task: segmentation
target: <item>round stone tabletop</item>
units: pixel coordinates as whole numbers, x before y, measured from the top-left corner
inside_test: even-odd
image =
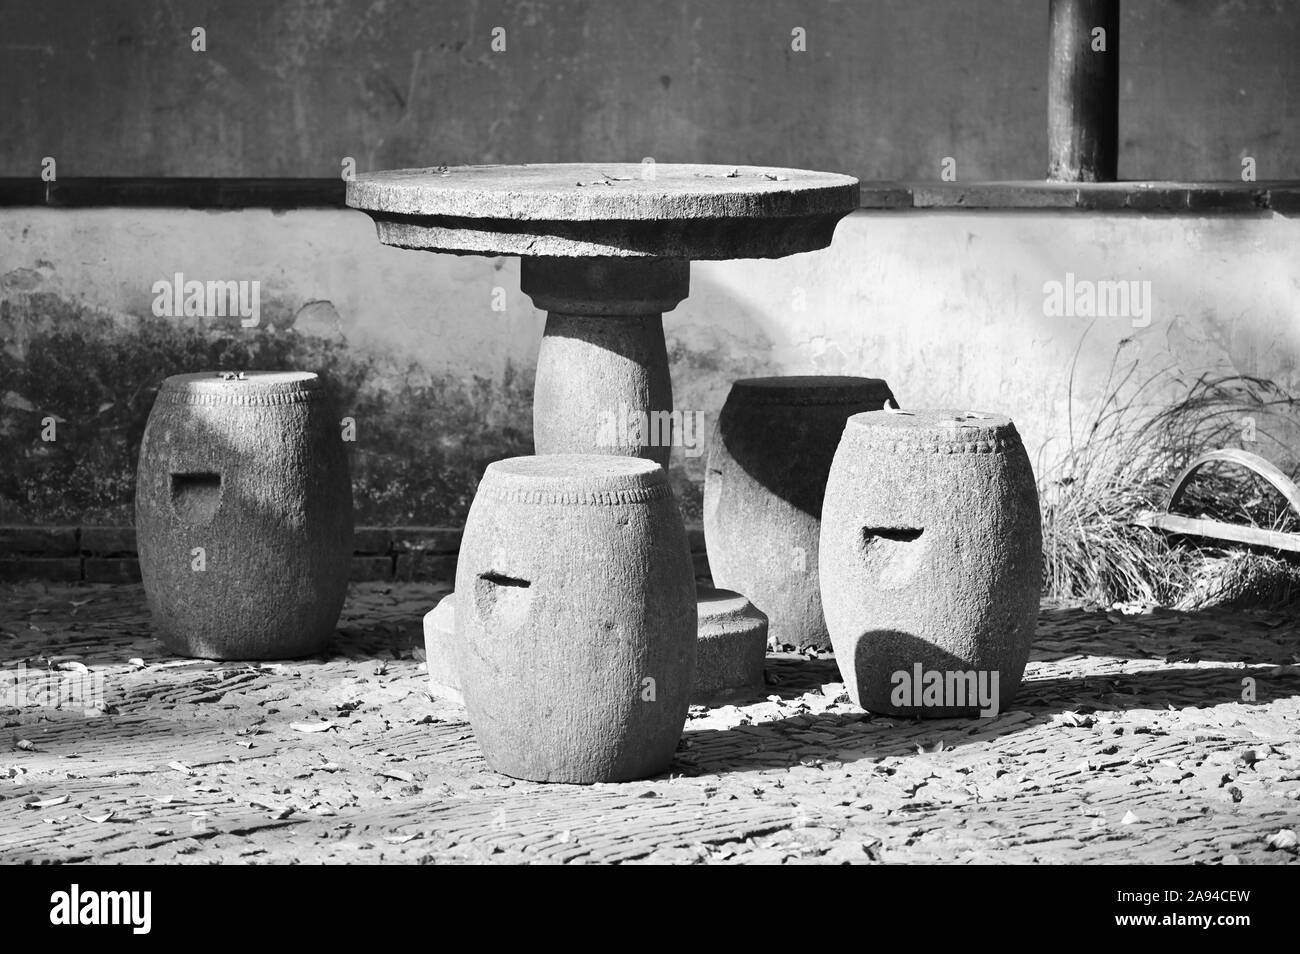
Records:
[[[399,247],[465,254],[578,257],[659,257],[691,259],[770,258],[827,247],[837,221],[859,205],[858,180],[848,176],[789,169],[743,166],[597,163],[445,167],[388,171],[361,175],[347,183],[347,204],[372,215],[382,242]]]

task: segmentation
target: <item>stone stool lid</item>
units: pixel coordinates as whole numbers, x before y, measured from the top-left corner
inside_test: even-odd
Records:
[[[918,454],[923,453],[999,453],[1014,445],[1020,445],[1020,438],[1010,418],[1005,415],[984,412],[946,409],[884,410],[858,413],[850,417],[845,425],[844,440],[852,440],[856,446],[869,446],[882,452]]]
[[[672,496],[666,472],[654,460],[612,455],[551,454],[510,458],[488,464],[478,490],[478,495],[518,503],[588,505],[612,505],[636,503]]]
[[[174,375],[165,379],[160,389],[159,400],[170,403],[201,404],[268,405],[305,402],[316,399],[324,394],[324,386],[318,375],[312,372],[290,371],[214,371]]]
[[[747,404],[798,405],[828,405],[869,403],[882,404],[893,395],[884,379],[840,375],[832,376],[792,375],[763,377],[737,380],[732,385],[731,395]]]

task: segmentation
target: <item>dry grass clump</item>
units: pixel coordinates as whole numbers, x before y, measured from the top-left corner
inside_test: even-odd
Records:
[[[1240,446],[1270,460],[1295,479],[1297,473],[1295,439],[1300,401],[1269,380],[1244,375],[1198,377],[1190,383],[1168,370],[1137,381],[1138,362],[1120,370],[1117,353],[1103,396],[1076,432],[1071,414],[1070,447],[1060,462],[1040,478],[1044,528],[1045,593],[1058,598],[1079,598],[1105,605],[1119,602],[1181,606],[1240,605],[1249,597],[1270,605],[1293,600],[1298,578],[1295,565],[1279,554],[1245,554],[1189,542],[1178,542],[1133,522],[1143,510],[1164,510],[1170,489],[1185,467],[1203,451]],[[1273,486],[1241,466],[1215,462],[1198,471],[1176,512],[1287,532],[1300,532],[1300,520]],[[1154,395],[1182,393],[1172,404],[1154,399]]]
[[[1279,609],[1300,606],[1300,567],[1295,562],[1264,554],[1245,552],[1207,552],[1187,561],[1188,583],[1174,605],[1181,610],[1216,608],[1244,609],[1249,608]]]

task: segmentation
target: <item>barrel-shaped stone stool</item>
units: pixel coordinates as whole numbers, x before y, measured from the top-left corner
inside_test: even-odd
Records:
[[[507,459],[488,465],[466,519],[456,574],[454,662],[469,719],[489,766],[501,773],[530,780],[584,783],[632,780],[664,771],[671,761],[685,722],[696,665],[696,592],[687,536],[664,469],[652,461],[633,457],[561,454]]]
[[[854,702],[876,713],[923,717],[993,715],[1010,705],[1021,681],[1035,631],[1042,581],[1041,527],[1038,495],[1029,459],[1013,423],[1005,416],[957,411],[878,412],[858,414],[848,420],[829,475],[822,514],[820,576],[824,611],[841,673]]]
[[[352,547],[353,519],[349,468],[334,404],[318,375],[302,372],[206,373],[171,376],[162,383],[142,439],[136,487],[136,528],[142,578],[157,637],[172,651],[189,656],[219,659],[293,658],[321,651],[334,630],[346,593]]]
[[[698,654],[696,675],[691,703],[709,705],[743,700],[760,694],[765,685],[764,674],[768,636],[767,617],[742,595],[728,590],[697,586],[698,637]]]
[[[709,565],[715,585],[741,593],[768,617],[770,642],[828,649],[830,642],[822,612],[818,578],[818,543],[825,482],[846,420],[855,413],[879,409],[894,397],[884,380],[846,376],[785,376],[735,381],[721,411],[710,445],[704,494],[704,524]]]

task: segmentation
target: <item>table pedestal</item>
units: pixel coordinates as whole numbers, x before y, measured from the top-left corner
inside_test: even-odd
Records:
[[[548,317],[538,359],[534,400],[534,442],[536,454],[593,453],[644,457],[668,468],[672,438],[672,390],[661,315],[681,302],[689,293],[689,261],[678,259],[527,258],[522,260],[521,288]]]

